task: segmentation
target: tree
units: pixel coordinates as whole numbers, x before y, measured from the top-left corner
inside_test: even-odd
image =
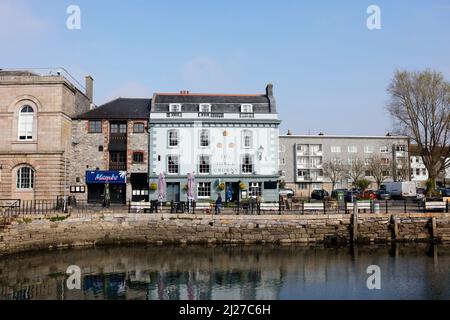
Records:
[[[362,190],[363,192],[370,186],[371,182],[369,180],[365,179],[361,179],[356,182],[356,186]]]
[[[355,159],[351,159],[346,171],[349,179],[352,183],[355,187],[357,182],[357,181],[364,177],[366,169],[366,167],[365,163],[362,159],[358,158],[353,158]]]
[[[336,183],[341,180],[344,176],[345,170],[345,168],[340,161],[335,160],[331,160],[323,163],[323,170],[324,176],[330,179],[332,184],[332,191],[334,191]]]
[[[407,157],[399,157],[396,159],[397,181],[408,181],[411,179],[410,176],[411,172],[410,171],[409,162]]]
[[[417,144],[424,163],[428,171],[432,184],[435,184],[436,177],[450,165],[446,160],[450,155],[450,83],[446,81],[441,73],[430,70],[420,72],[397,71],[388,89],[390,95],[390,99],[387,108],[395,123],[398,133],[409,136],[413,142]]]
[[[385,174],[390,169],[389,165],[383,158],[378,155],[373,155],[370,159],[368,166],[367,166],[369,171],[371,175],[374,179],[376,184],[377,184],[377,189],[380,189],[381,185],[385,180],[387,178]]]

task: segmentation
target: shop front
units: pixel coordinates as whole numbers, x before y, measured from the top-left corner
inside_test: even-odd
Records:
[[[115,204],[126,204],[126,171],[86,171],[86,181],[88,192],[88,203],[102,203],[105,199],[105,195],[109,196],[109,202]],[[107,189],[109,192],[108,194]]]

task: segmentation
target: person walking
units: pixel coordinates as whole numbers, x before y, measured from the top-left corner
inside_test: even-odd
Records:
[[[215,203],[216,205],[215,209],[215,213],[216,215],[221,213],[222,203],[222,198],[220,193],[218,193],[218,196]]]

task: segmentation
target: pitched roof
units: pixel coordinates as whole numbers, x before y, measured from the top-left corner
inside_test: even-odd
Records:
[[[178,93],[157,93],[153,96],[151,112],[169,112],[169,104],[176,103],[182,104],[182,112],[198,112],[199,103],[211,104],[211,112],[230,113],[240,113],[241,104],[252,104],[254,113],[276,113],[276,105],[272,90],[273,85],[269,84],[266,88],[266,94],[201,94],[184,92]]]
[[[122,98],[121,98],[118,98],[89,111],[81,114],[76,117],[78,119],[143,119],[148,119],[150,110],[151,99]]]

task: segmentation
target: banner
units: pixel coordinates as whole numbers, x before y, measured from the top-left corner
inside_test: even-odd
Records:
[[[89,184],[107,184],[105,183],[114,184],[126,184],[126,171],[86,171],[86,183]]]

